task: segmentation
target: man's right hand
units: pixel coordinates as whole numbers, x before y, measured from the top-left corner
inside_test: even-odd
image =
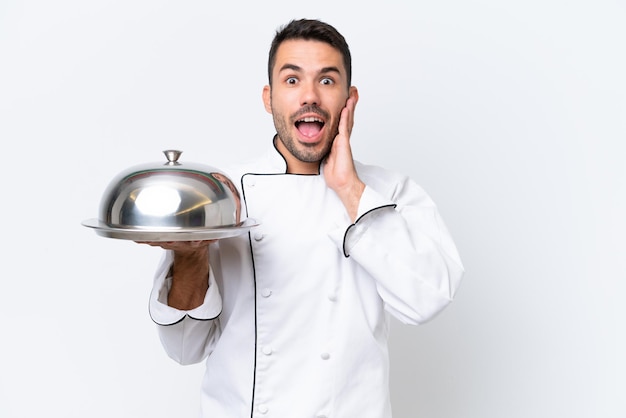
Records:
[[[173,276],[172,283],[168,296],[168,305],[177,309],[184,310],[190,310],[202,305],[209,283],[209,245],[216,240],[205,240],[201,241],[165,241],[161,242],[147,241],[142,241],[137,243],[153,246],[157,246],[174,252],[174,260],[172,272]]]

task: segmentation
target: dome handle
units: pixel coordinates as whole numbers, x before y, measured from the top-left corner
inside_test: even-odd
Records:
[[[168,161],[167,165],[179,165],[178,160],[183,151],[178,150],[164,150],[163,152],[165,155]]]

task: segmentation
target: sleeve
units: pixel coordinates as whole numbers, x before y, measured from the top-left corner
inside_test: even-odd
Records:
[[[380,180],[390,177],[389,173],[383,171],[365,181],[367,185],[361,198],[357,220],[345,230],[343,236],[336,235],[332,237],[338,245],[343,246],[344,255],[351,258],[370,274],[376,282],[377,290],[385,305],[385,309],[401,321],[408,324],[420,324],[430,320],[452,301],[461,281],[464,269],[455,245],[433,201],[417,184],[403,176],[392,182]]]
[[[173,258],[172,251],[166,251],[157,271],[149,302],[149,312],[152,319],[157,325],[160,340],[168,356],[182,364],[191,364],[200,362],[209,355],[213,347],[213,343],[219,336],[219,329],[218,318],[222,308],[222,302],[220,293],[211,268],[209,275],[209,287],[205,296],[203,304],[189,311],[184,311],[171,307],[166,303],[172,279],[169,274]]]

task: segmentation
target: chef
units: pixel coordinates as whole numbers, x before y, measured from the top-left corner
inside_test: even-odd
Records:
[[[277,32],[271,46],[268,63],[269,84],[263,88],[263,104],[273,118],[277,133],[264,156],[225,171],[240,190],[243,214],[260,222],[249,234],[213,241],[150,243],[167,249],[157,271],[150,301],[150,315],[157,324],[163,346],[170,357],[184,365],[206,361],[206,370],[201,387],[203,417],[286,417],[390,418],[388,335],[391,316],[409,325],[427,322],[452,301],[464,271],[457,250],[432,200],[415,182],[399,173],[354,161],[349,143],[359,91],[351,83],[351,57],[345,38],[327,23],[305,19],[292,21]]]

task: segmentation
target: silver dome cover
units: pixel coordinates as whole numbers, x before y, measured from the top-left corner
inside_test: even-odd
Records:
[[[210,239],[236,235],[244,232],[254,224],[254,220],[241,221],[241,201],[239,193],[233,183],[226,174],[212,166],[193,163],[182,163],[178,161],[182,152],[175,150],[164,151],[167,162],[138,165],[123,171],[112,179],[102,197],[99,209],[99,218],[82,222],[85,226],[95,228],[98,233],[107,237],[141,240],[181,240]]]
[[[204,165],[177,162],[182,151],[166,150],[167,162],[162,164],[146,164],[132,167],[118,174],[111,182],[104,193],[100,205],[100,220],[111,227],[154,229],[169,228],[212,228],[236,225],[240,223],[241,202],[239,194],[231,180],[216,168]]]

